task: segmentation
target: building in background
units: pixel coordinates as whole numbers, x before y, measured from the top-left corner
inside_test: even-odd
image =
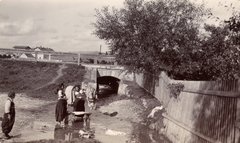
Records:
[[[34,51],[37,52],[37,59],[43,60],[44,59],[51,59],[51,55],[50,52],[54,52],[54,50],[50,48],[40,47],[42,46],[34,48]],[[35,58],[35,53],[33,55]],[[50,53],[45,53],[48,52]]]
[[[14,50],[17,50],[13,53],[12,54],[15,55],[16,57],[20,57],[22,55],[22,52],[20,52],[20,51],[32,51],[31,47],[28,46],[15,46],[13,47]],[[18,52],[19,51],[19,52]]]
[[[32,54],[28,53],[23,53],[18,57],[21,59],[34,60],[35,58]]]

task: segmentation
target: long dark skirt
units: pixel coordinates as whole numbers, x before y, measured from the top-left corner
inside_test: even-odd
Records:
[[[73,105],[73,111],[81,111],[85,112],[85,100],[77,98],[74,102]],[[79,117],[83,117],[85,115],[79,115]]]
[[[10,115],[11,117],[9,121],[7,113],[4,113],[3,118],[2,125],[1,123],[2,128],[2,132],[6,134],[10,133],[13,127],[15,120],[15,115]]]
[[[61,122],[66,118],[68,114],[67,109],[67,103],[66,99],[59,99],[57,102],[55,112],[55,118],[57,122]]]

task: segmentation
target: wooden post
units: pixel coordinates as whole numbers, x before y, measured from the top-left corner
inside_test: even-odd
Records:
[[[80,53],[78,53],[78,65],[80,65]]]
[[[36,51],[35,54],[35,62],[37,62],[38,56],[37,58],[38,53]]]
[[[236,115],[235,128],[235,142],[233,143],[239,143],[240,139],[240,100],[238,97],[237,99],[237,110],[235,111],[237,111]]]
[[[51,60],[51,54],[49,54],[49,60]]]
[[[94,59],[94,64],[98,64],[97,61],[98,60],[97,55]]]
[[[96,67],[96,93],[99,98],[99,87],[98,74],[98,69]]]

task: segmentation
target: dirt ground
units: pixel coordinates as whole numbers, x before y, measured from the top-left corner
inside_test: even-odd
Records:
[[[49,123],[55,123],[54,118],[54,113],[55,101],[45,101],[34,98],[27,97],[24,93],[17,93],[15,98],[14,100],[16,112],[16,120],[13,128],[10,134],[13,135],[19,134],[21,131],[33,127],[33,122],[35,121],[39,121]],[[0,112],[1,116],[3,115],[4,111],[4,104],[7,98],[7,93],[2,93],[0,96],[1,100],[0,101]]]
[[[134,82],[126,82],[127,88],[129,94],[130,92],[130,95],[119,95],[108,97],[110,98],[103,99],[98,103],[100,106],[98,110],[102,113],[105,114],[112,115],[110,114],[115,114],[114,116],[121,119],[128,120],[131,122],[147,125],[152,129],[153,129],[161,133],[164,126],[163,123],[163,118],[162,113],[166,111],[164,109],[155,113],[153,118],[148,117],[149,115],[155,107],[159,107],[162,106],[162,103]]]
[[[14,99],[16,114],[15,123],[12,130],[9,135],[13,136],[13,138],[9,140],[0,142],[2,143],[9,142],[14,142],[18,143],[23,142],[33,143],[33,142],[37,143],[38,142],[44,143],[55,142],[59,142],[53,140],[53,136],[51,133],[55,128],[56,123],[55,120],[55,109],[56,101],[51,101],[41,100],[34,98],[27,97],[24,93],[20,94],[17,93],[15,99]],[[1,95],[0,93],[0,97],[2,100],[0,102],[0,113],[3,114],[4,112],[4,102],[6,101],[7,97],[7,93],[2,93]],[[93,140],[95,139],[90,139],[82,142],[85,143],[98,143],[100,142]],[[72,143],[79,142],[78,140],[76,141],[71,141]],[[71,111],[72,107],[69,107],[68,111]]]
[[[55,119],[54,114],[56,101],[46,101],[28,97],[23,93],[17,93],[15,99],[14,99],[16,111],[16,121],[12,131],[11,131],[10,135],[19,135],[22,131],[31,130],[37,126],[32,124],[37,122],[42,124],[36,128],[41,128],[44,126],[48,128],[54,128],[55,124]],[[147,116],[151,111],[153,105],[156,106],[156,99],[152,98],[142,99],[130,99],[123,97],[119,96],[114,96],[104,99],[97,100],[98,104],[98,109],[101,113],[110,115],[115,112],[117,114],[113,116],[120,119],[127,120],[137,123],[146,123]],[[0,96],[1,100],[0,101],[0,114],[3,114],[4,107],[4,103],[7,98],[7,93],[2,93]]]
[[[116,116],[115,117],[128,120],[132,122],[139,123],[144,123],[146,118],[148,117],[146,116],[150,113],[148,108],[144,107],[143,102],[151,102],[154,100],[152,99],[134,99],[136,100],[130,99],[123,99],[121,100],[117,100],[111,103],[104,105],[99,108],[100,112],[107,114],[109,114],[109,115],[117,112]],[[112,98],[114,98],[113,96]]]

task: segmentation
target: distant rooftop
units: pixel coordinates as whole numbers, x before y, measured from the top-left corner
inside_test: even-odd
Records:
[[[29,58],[35,58],[32,54],[26,53],[24,54]]]
[[[42,51],[54,51],[54,50],[50,48],[41,47],[38,47],[34,48],[35,49],[33,50],[38,49]]]
[[[21,50],[30,50],[32,49],[28,46],[15,46],[12,48],[16,49]]]

